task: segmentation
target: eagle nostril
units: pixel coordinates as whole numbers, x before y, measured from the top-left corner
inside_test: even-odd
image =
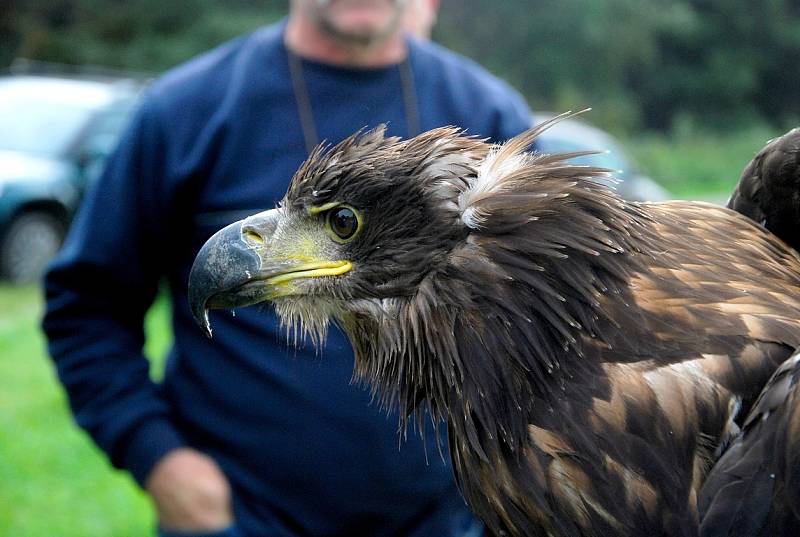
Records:
[[[261,245],[265,243],[266,241],[264,237],[256,231],[252,229],[245,229],[242,233],[245,242]]]
[[[240,223],[240,239],[251,248],[262,247],[269,245],[275,232],[278,221],[279,211],[275,209],[266,211],[250,216]]]

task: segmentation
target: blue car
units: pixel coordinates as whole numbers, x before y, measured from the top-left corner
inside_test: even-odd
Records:
[[[142,88],[142,83],[134,79],[100,76],[31,75],[14,73],[0,77],[0,279],[16,284],[36,281],[63,241],[66,231],[87,187],[98,174],[105,158],[113,148]]]

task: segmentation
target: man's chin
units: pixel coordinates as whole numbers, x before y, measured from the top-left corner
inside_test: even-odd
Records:
[[[357,45],[366,46],[383,41],[397,30],[399,24],[401,12],[400,8],[388,6],[376,7],[357,13],[337,13],[333,11],[326,13],[320,20],[323,29],[340,40]]]
[[[352,24],[345,25],[328,22],[323,21],[323,29],[338,40],[360,46],[367,46],[382,42],[395,31],[395,25],[387,25],[369,24],[365,23],[356,25]]]

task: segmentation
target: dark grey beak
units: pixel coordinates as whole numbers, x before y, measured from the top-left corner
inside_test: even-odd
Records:
[[[208,309],[221,308],[233,308],[253,304],[264,300],[262,259],[258,251],[266,246],[274,231],[278,217],[278,210],[272,210],[261,213],[230,225],[217,232],[206,242],[197,255],[190,272],[188,295],[191,311],[195,320],[211,338],[211,329],[208,313]]]

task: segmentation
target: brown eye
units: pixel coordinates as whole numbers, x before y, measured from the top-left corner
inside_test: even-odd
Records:
[[[354,210],[348,207],[342,206],[329,211],[327,220],[331,231],[340,240],[344,241],[354,237],[359,228],[359,220]]]

